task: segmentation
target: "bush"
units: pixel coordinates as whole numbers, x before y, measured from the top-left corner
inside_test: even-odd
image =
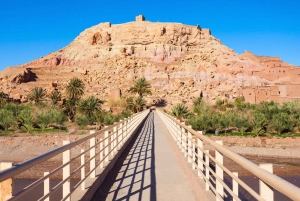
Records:
[[[18,119],[20,122],[21,123],[20,128],[28,133],[29,133],[33,130],[34,118],[32,114],[32,112],[31,108],[26,108],[22,110],[18,116]]]
[[[104,124],[107,125],[111,125],[115,123],[113,122],[117,122],[119,120],[115,115],[111,114],[106,114],[104,118]]]
[[[4,128],[5,132],[9,127],[16,125],[16,120],[13,115],[13,112],[6,109],[0,109],[0,125]]]
[[[75,121],[77,124],[78,125],[82,128],[84,128],[89,124],[89,120],[87,116],[83,114],[79,114],[77,115],[76,116]]]

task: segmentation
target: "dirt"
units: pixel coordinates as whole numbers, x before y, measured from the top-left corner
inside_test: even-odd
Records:
[[[216,140],[222,140],[224,145],[233,151],[244,156],[256,164],[269,162],[274,164],[274,173],[280,175],[300,175],[300,138],[280,138],[240,137],[233,136],[219,137],[212,136],[211,139]],[[0,137],[0,162],[12,162],[15,164],[22,162],[57,148],[62,145],[63,140],[69,140],[72,142],[87,136],[88,131],[73,131],[68,134],[64,133],[54,133],[32,136],[24,136],[24,134],[17,135],[20,137]],[[44,162],[17,176],[16,178],[35,178],[41,176],[44,171],[50,171],[61,165],[61,154],[49,160]],[[225,159],[225,165],[232,171],[237,171],[242,175],[248,175],[247,171],[245,171],[240,166],[235,164],[229,159]],[[86,149],[88,147],[88,143],[84,143],[70,151],[73,156],[79,153],[82,148]],[[74,169],[79,166],[79,159],[71,164],[71,169]],[[59,178],[61,175],[60,171],[51,178]],[[204,148],[210,149],[211,147],[206,144]],[[74,176],[79,178],[79,175]],[[96,139],[97,142],[100,139]]]

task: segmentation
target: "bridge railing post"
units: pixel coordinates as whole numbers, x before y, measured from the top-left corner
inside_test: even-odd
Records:
[[[206,189],[208,192],[209,188],[209,173],[210,175],[209,170],[209,155],[208,157],[209,153],[209,150],[205,150],[205,171],[206,183],[205,181],[206,185]]]
[[[44,180],[44,195],[48,194],[50,191],[50,181],[49,176],[48,178]],[[50,173],[48,172],[44,172],[44,177],[48,175]],[[48,196],[46,199],[45,197],[45,201],[49,201],[50,200]]]
[[[238,194],[239,189],[238,191],[239,187],[238,184],[233,178],[232,181],[232,189],[234,194],[238,196],[236,197],[239,197],[239,192]],[[233,172],[233,176],[234,174],[237,178],[238,177],[238,173],[237,172]],[[233,201],[236,201],[238,200],[235,200],[233,197]]]
[[[100,168],[103,168],[104,167],[103,162],[104,164],[103,157],[104,159],[103,155],[104,153],[103,149],[103,145],[104,143],[102,138],[100,138],[99,149],[100,149],[99,156],[100,164]]]
[[[188,136],[187,143],[188,141],[187,155],[189,164],[191,161],[192,163],[192,153],[193,155],[192,150],[192,142],[191,137],[192,139],[192,134],[188,131],[187,130],[188,135],[187,138]],[[189,128],[193,128],[189,125],[188,126]]]
[[[95,137],[94,137],[90,139],[90,160],[91,158],[90,163],[90,169],[91,173],[90,176],[91,178],[95,178],[96,176],[95,163],[96,165],[95,158],[96,149],[95,146]],[[95,132],[94,130],[90,130],[90,134],[94,134]]]
[[[127,118],[124,119],[123,128],[123,144],[126,143],[128,137],[127,134]]]
[[[181,136],[182,150],[181,150],[184,156],[185,158],[186,156],[186,148],[185,133],[185,128],[181,127]]]
[[[196,143],[195,139],[192,139],[192,169],[195,169],[196,167],[195,162],[196,164],[196,155],[195,148],[196,148],[195,141]]]
[[[12,178],[10,178],[2,182],[0,182],[0,200],[7,200],[12,197]],[[0,172],[7,169],[11,168],[13,163],[9,162],[1,162],[0,165]]]
[[[199,138],[197,138],[197,144],[199,148],[197,150],[198,154],[197,152],[198,156],[197,155],[198,162],[197,160],[198,164],[198,177],[201,178],[202,178],[202,174],[200,172],[204,173],[203,172],[203,161],[202,163],[203,157],[203,151],[200,149],[203,149],[203,141]],[[198,131],[199,134],[202,134],[202,131]]]
[[[81,172],[81,182],[82,180],[81,186],[81,190],[84,190],[85,188],[85,165],[84,167],[85,162],[85,158],[84,149],[81,149],[81,167],[82,165]]]
[[[122,128],[122,123],[120,123],[118,130],[118,149],[121,149],[122,145],[122,141],[123,141],[122,137],[123,133]]]
[[[104,132],[104,145],[105,149],[104,147],[105,162],[108,162],[109,161],[108,152],[109,154],[108,147],[108,139],[109,131],[108,130]]]
[[[222,184],[216,179],[216,192],[222,197],[224,197],[224,188]],[[221,180],[225,180],[223,178],[223,170],[220,166],[216,164],[216,176],[220,178]],[[215,150],[215,158],[222,166],[223,164],[223,155],[217,150]],[[221,141],[214,141],[218,144],[223,145],[223,142]],[[217,199],[215,200],[220,201],[218,197],[215,198]]]
[[[70,201],[70,197],[67,198],[66,197],[70,192],[70,180],[66,181],[63,185],[63,198],[66,198],[65,200],[68,201]],[[70,164],[69,164],[64,167],[63,168],[63,180],[66,180],[70,175]],[[63,152],[63,164],[69,163],[70,159],[70,150],[67,150]],[[70,141],[64,140],[63,143],[63,145],[66,145],[70,143]]]
[[[110,144],[111,150],[111,155],[113,158],[114,154],[115,152],[116,154],[117,150],[117,136],[116,138],[117,134],[117,129],[116,122],[114,122],[113,133],[111,136],[111,140]]]
[[[181,139],[181,134],[180,125],[176,124],[176,128],[177,138],[177,145],[181,151],[182,148]]]
[[[260,179],[259,181],[259,190],[261,197],[265,199],[267,201],[273,201],[274,199],[274,195],[273,188],[268,185],[262,181]],[[271,173],[273,173],[273,165],[269,163],[264,163],[266,164],[259,164],[259,166],[260,168],[265,170]]]

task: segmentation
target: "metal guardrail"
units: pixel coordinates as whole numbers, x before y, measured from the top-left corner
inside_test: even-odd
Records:
[[[300,188],[273,174],[272,164],[262,164],[258,166],[250,161],[224,147],[221,140],[215,142],[203,135],[201,131],[199,132],[196,131],[177,120],[173,117],[157,109],[157,112],[168,129],[180,150],[187,159],[188,163],[191,163],[192,169],[196,169],[198,173],[198,177],[203,179],[206,184],[206,190],[211,190],[215,195],[217,200],[224,200],[225,196],[224,188],[234,201],[242,200],[239,196],[239,185],[254,198],[257,200],[274,201],[274,194],[273,189],[275,189],[289,198],[293,200],[300,200]],[[259,194],[257,193],[250,187],[240,179],[238,177],[238,173],[230,172],[223,164],[223,156],[227,157],[247,170],[257,177],[259,180]],[[210,155],[209,150],[204,150],[203,145],[204,143],[208,144],[215,149],[215,156]],[[232,186],[228,186],[224,181],[224,172],[232,178]],[[215,166],[214,170],[210,165]]]
[[[70,196],[74,191],[79,189],[84,190],[85,188],[85,182],[88,177],[92,178],[96,177],[96,168],[105,169],[107,165],[116,155],[120,149],[132,135],[149,114],[150,110],[148,109],[103,129],[97,132],[91,130],[91,134],[88,136],[73,142],[67,141],[63,141],[63,146],[24,162],[17,164],[10,168],[0,172],[0,183],[8,179],[12,178],[16,175],[25,171],[32,167],[41,163],[59,154],[63,154],[63,164],[50,172],[45,172],[43,177],[35,181],[8,199],[9,200],[21,200],[22,196],[32,191],[36,187],[44,182],[44,195],[38,200],[49,200],[49,196],[51,195],[59,189],[63,189],[63,200],[70,200]],[[63,172],[63,180],[57,184],[54,188],[50,189],[49,186],[49,177],[62,170]],[[70,153],[71,149],[83,143],[89,141],[90,146],[87,150],[81,149],[81,153],[72,158]],[[70,180],[79,170],[81,173],[81,179],[72,189],[70,186]],[[70,163],[80,159],[81,165],[71,172],[70,167]],[[85,173],[85,167],[89,162],[90,169],[86,175]],[[99,137],[100,135],[104,135],[105,136],[100,138],[96,145],[96,137]],[[89,159],[85,161],[85,154],[89,152]],[[96,157],[99,156],[99,160],[96,165]],[[99,147],[99,150],[95,150]]]

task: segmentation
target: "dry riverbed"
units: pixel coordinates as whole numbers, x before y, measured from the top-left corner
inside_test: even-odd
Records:
[[[257,164],[262,163],[274,163],[274,173],[280,175],[300,175],[300,138],[280,138],[242,137],[231,136],[221,137],[212,136],[211,139],[216,140],[222,140],[225,146],[237,153],[241,154],[252,161]],[[18,163],[29,159],[52,150],[62,145],[62,140],[69,140],[72,142],[88,135],[89,134],[81,135],[77,135],[84,132],[72,132],[72,134],[56,133],[32,136],[4,137],[0,137],[0,162],[11,162]],[[17,176],[19,178],[32,178],[42,176],[44,171],[51,171],[61,164],[61,156],[57,156]],[[237,171],[242,175],[247,175],[248,173],[228,159],[225,159],[225,164],[231,171]],[[71,153],[78,154],[81,148],[87,148],[89,144],[83,144],[79,147],[74,148]],[[72,169],[79,165],[79,160],[70,166]],[[61,174],[60,172],[52,178],[59,178]],[[205,145],[205,149],[210,149],[210,145]]]

